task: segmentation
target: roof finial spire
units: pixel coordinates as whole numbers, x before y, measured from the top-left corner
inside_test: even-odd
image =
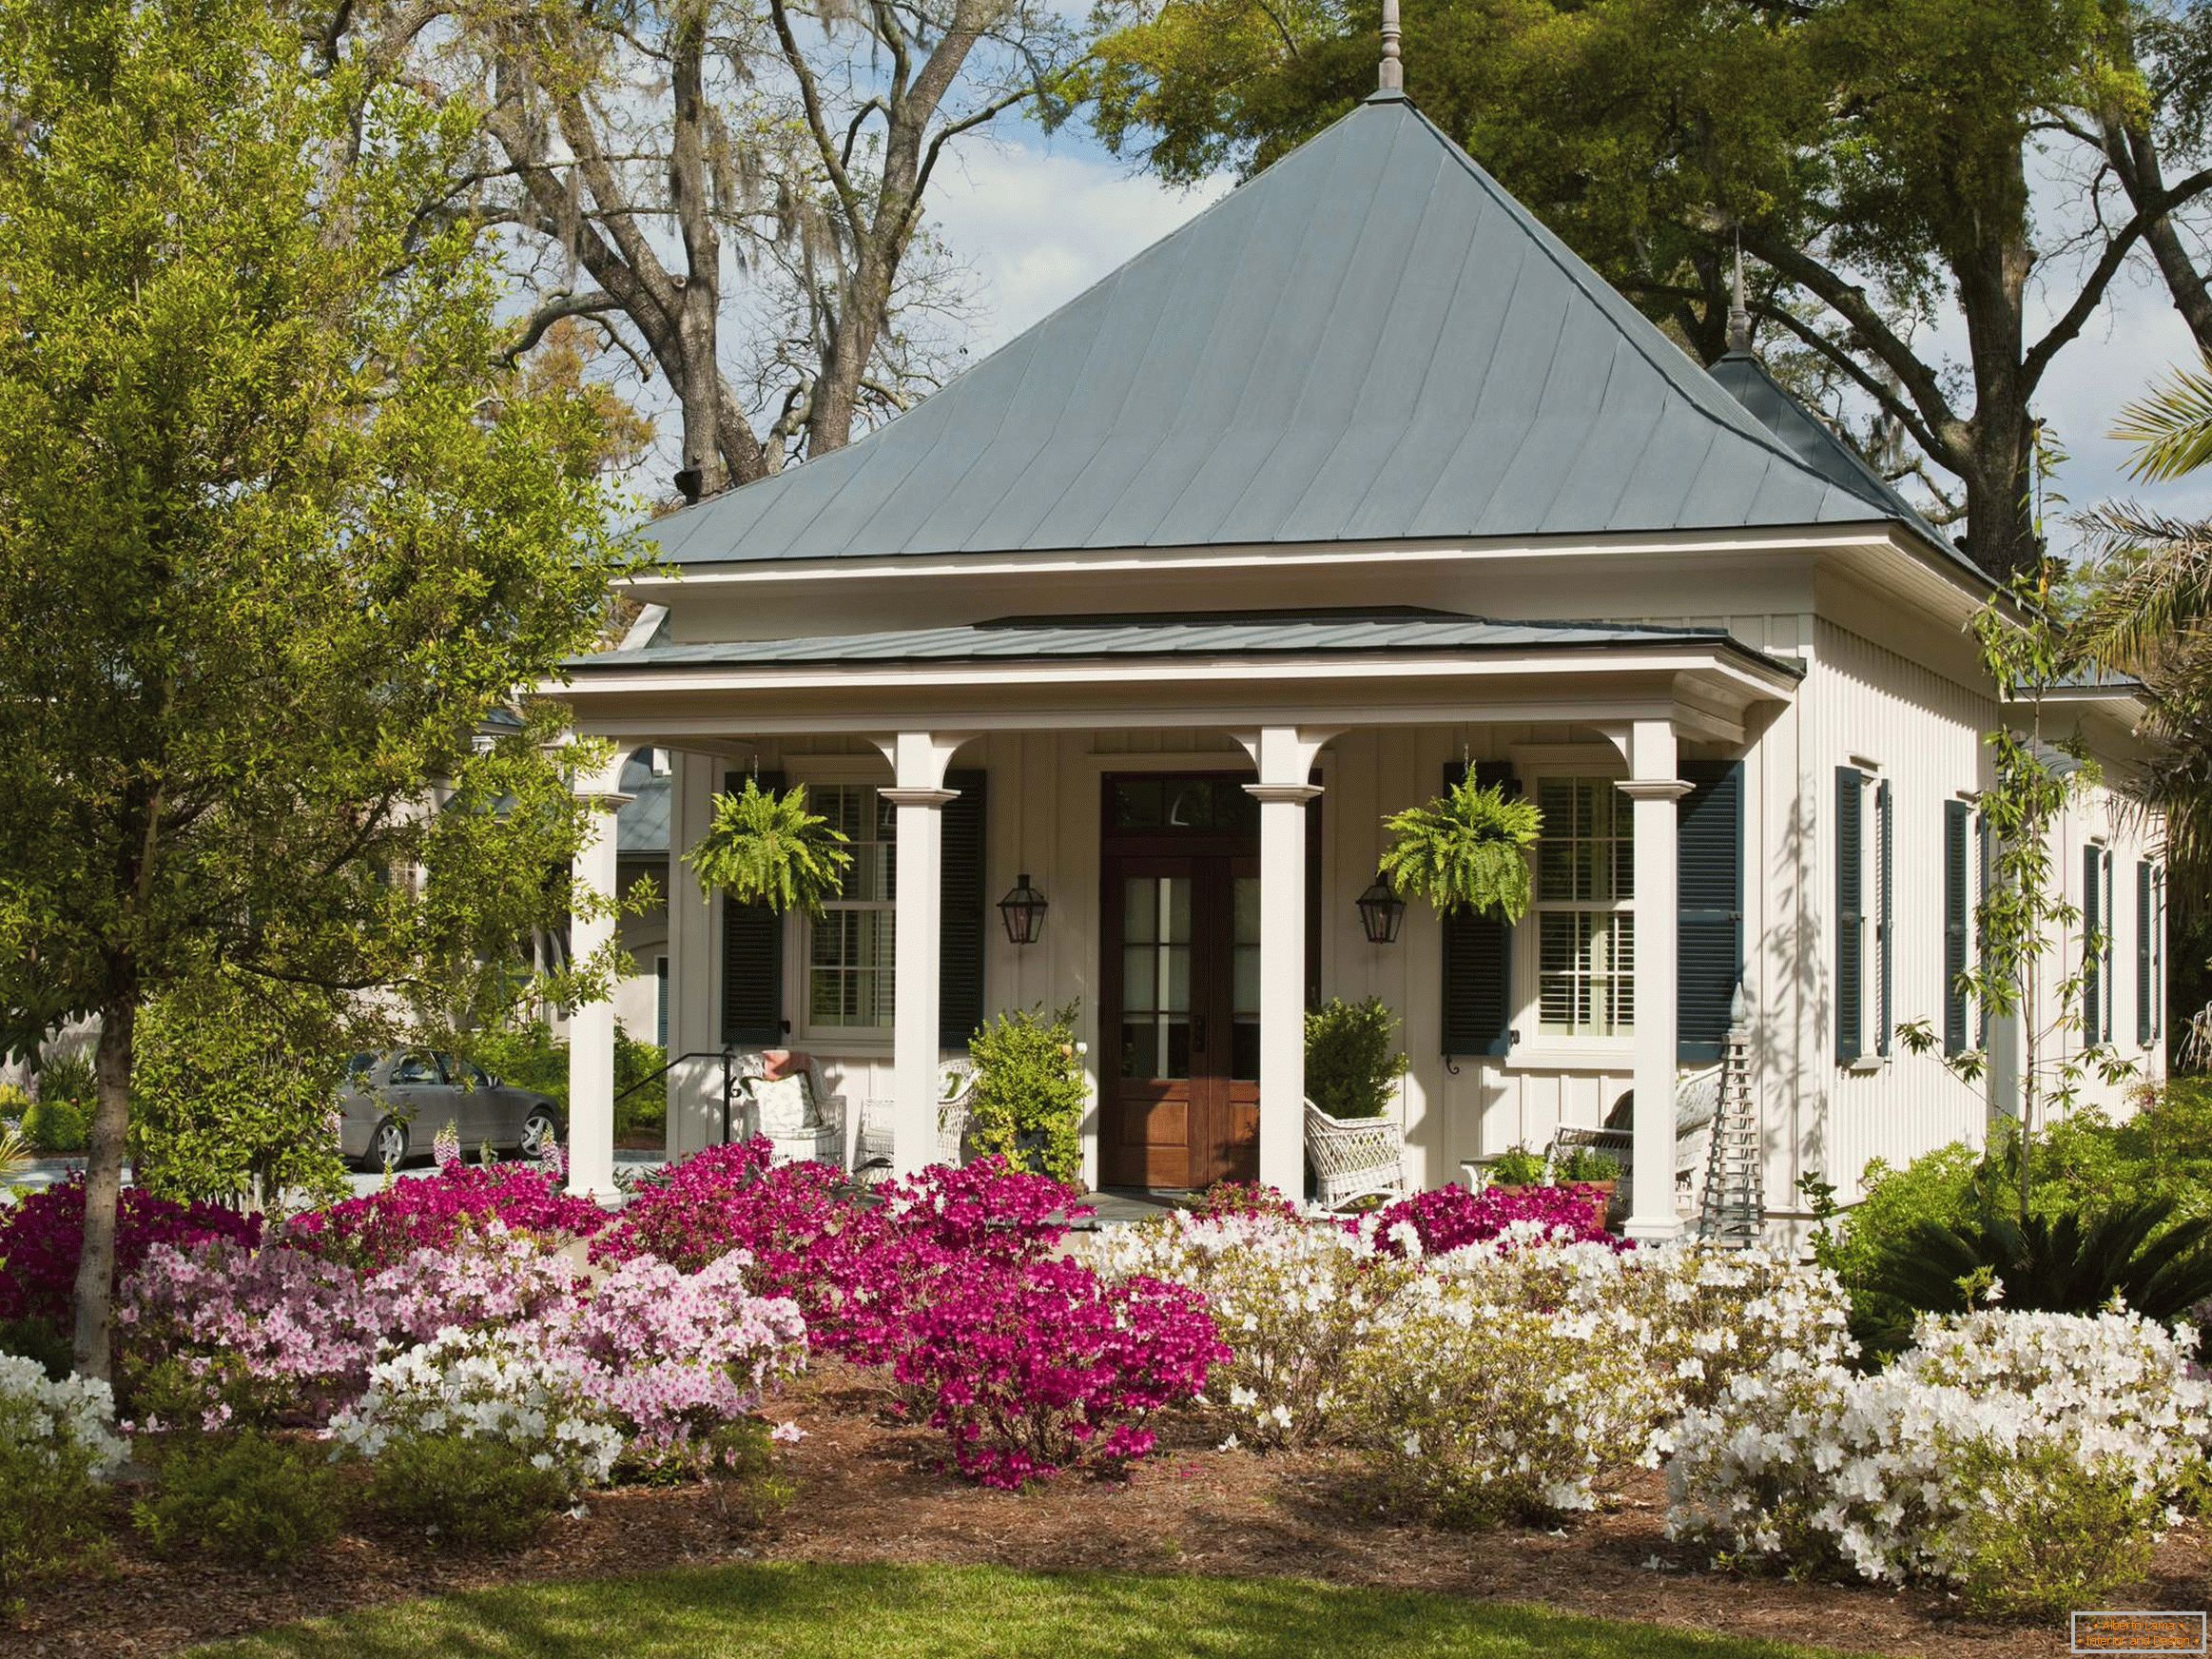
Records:
[[[1378,82],[1380,90],[1386,93],[1402,92],[1404,84],[1400,44],[1402,34],[1398,0],[1383,0],[1381,30],[1381,54]]]
[[[1751,350],[1751,324],[1746,300],[1740,231],[1738,226],[1736,233],[1732,280],[1732,298],[1727,319],[1729,351],[1734,354],[1749,354]]]

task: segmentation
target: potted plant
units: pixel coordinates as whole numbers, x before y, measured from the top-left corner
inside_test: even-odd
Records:
[[[1389,837],[1378,864],[1378,874],[1396,893],[1422,898],[1445,915],[1465,908],[1516,923],[1526,910],[1531,891],[1528,850],[1540,837],[1543,814],[1533,802],[1506,792],[1503,785],[1480,785],[1471,771],[1439,798],[1390,816],[1383,822]]]
[[[1334,998],[1306,1015],[1306,1093],[1315,1105],[1331,1117],[1342,1119],[1377,1118],[1388,1110],[1407,1060],[1393,1044],[1400,1021],[1379,999],[1371,997],[1356,1004]]]
[[[762,790],[756,779],[748,776],[737,793],[717,792],[712,798],[713,817],[708,833],[684,857],[706,887],[723,891],[736,905],[763,904],[779,912],[794,909],[810,916],[821,915],[825,902],[840,895],[851,860],[846,835],[808,810],[806,787],[801,782],[781,792]]]

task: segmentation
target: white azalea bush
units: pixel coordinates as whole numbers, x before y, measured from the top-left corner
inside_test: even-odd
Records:
[[[1306,1220],[1276,1210],[1204,1217],[1178,1211],[1158,1220],[1093,1234],[1086,1249],[1094,1268],[1114,1280],[1145,1276],[1196,1289],[1233,1356],[1209,1382],[1207,1399],[1228,1417],[1233,1438],[1268,1448],[1304,1447],[1340,1436],[1347,1426],[1347,1376],[1354,1356],[1376,1337],[1378,1316],[1413,1278],[1413,1270],[1341,1226]]]
[[[555,1512],[573,1504],[586,1489],[606,1483],[624,1452],[625,1440],[612,1411],[594,1397],[579,1369],[558,1357],[549,1357],[513,1331],[449,1329],[421,1346],[393,1355],[374,1366],[366,1393],[330,1425],[336,1443],[371,1460],[370,1504],[388,1518],[440,1544],[463,1548],[507,1546],[526,1540]]]
[[[1543,1308],[1521,1300],[1523,1284],[1501,1259],[1502,1271],[1420,1274],[1378,1316],[1372,1337],[1355,1352],[1347,1380],[1355,1423],[1387,1497],[1397,1506],[1431,1514],[1447,1524],[1482,1526],[1507,1520],[1544,1520],[1596,1506],[1598,1485],[1607,1474],[1657,1459],[1653,1433],[1669,1401],[1664,1381],[1642,1362],[1632,1313],[1601,1302]]]
[[[1991,1310],[1920,1319],[1912,1345],[1884,1372],[1859,1376],[1834,1361],[1785,1350],[1729,1380],[1710,1408],[1693,1409],[1679,1425],[1670,1474],[1670,1531],[1741,1558],[1837,1565],[1877,1581],[1931,1580],[1954,1586],[1973,1608],[1995,1610],[2046,1610],[2087,1604],[2139,1575],[2172,1513],[2168,1500],[2202,1481],[2212,1419],[2212,1390],[2188,1363],[2197,1335],[2116,1309],[2093,1317]]]
[[[116,1432],[112,1396],[106,1382],[73,1376],[58,1382],[49,1379],[39,1361],[0,1353],[0,1612],[11,1609],[27,1592],[57,1571],[99,1531],[98,1485],[112,1476],[128,1457],[127,1444]]]

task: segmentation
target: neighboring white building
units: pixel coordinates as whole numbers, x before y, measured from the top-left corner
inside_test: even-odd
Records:
[[[577,662],[566,689],[578,731],[672,752],[669,830],[679,849],[698,839],[726,778],[804,780],[858,844],[849,894],[818,925],[729,908],[669,867],[670,1054],[781,1044],[814,1052],[849,1100],[896,1099],[901,1163],[926,1162],[940,1058],[992,1010],[1078,1001],[1094,1090],[1085,1169],[1096,1183],[1185,1186],[1233,1175],[1300,1182],[1303,1009],[1314,996],[1380,996],[1402,1015],[1409,1064],[1398,1100],[1417,1177],[1429,1185],[1637,1097],[1638,1162],[1671,1160],[1675,1077],[1712,1057],[1739,974],[1747,993],[1771,1211],[1794,1210],[1797,1177],[1819,1171],[1852,1195],[1862,1165],[1982,1134],[1993,1098],[1885,1034],[1911,1019],[1976,1045],[1978,1016],[1946,990],[1969,944],[1985,731],[2002,718],[1966,627],[1990,591],[1973,565],[1738,352],[1707,374],[1619,297],[1401,97],[1382,93],[897,420],[842,451],[661,519],[649,529],[672,570],[631,586],[665,614],[625,649]],[[1409,908],[1396,943],[1369,944],[1354,905],[1373,878],[1384,815],[1432,796],[1460,766],[1516,782],[1546,810],[1536,909],[1513,928]],[[2061,863],[2076,899],[2091,868],[2113,938],[2097,1009],[2115,1044],[2159,1065],[2158,848],[2101,790],[2064,829]],[[694,1061],[671,1080],[670,1151],[694,1150],[721,1134],[720,1063]],[[2114,782],[2127,777],[2137,707],[2122,690],[2066,702]],[[1039,942],[1012,945],[993,907],[1024,874],[1051,902]],[[594,1043],[577,1042],[577,1176],[593,1182]],[[1672,1228],[1667,1183],[1638,1182],[1635,1233]]]

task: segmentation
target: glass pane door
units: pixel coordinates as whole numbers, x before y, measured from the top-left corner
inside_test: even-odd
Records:
[[[1188,876],[1133,876],[1124,879],[1122,894],[1121,1032],[1119,1075],[1125,1079],[1186,1079],[1191,1075],[1192,881]]]

